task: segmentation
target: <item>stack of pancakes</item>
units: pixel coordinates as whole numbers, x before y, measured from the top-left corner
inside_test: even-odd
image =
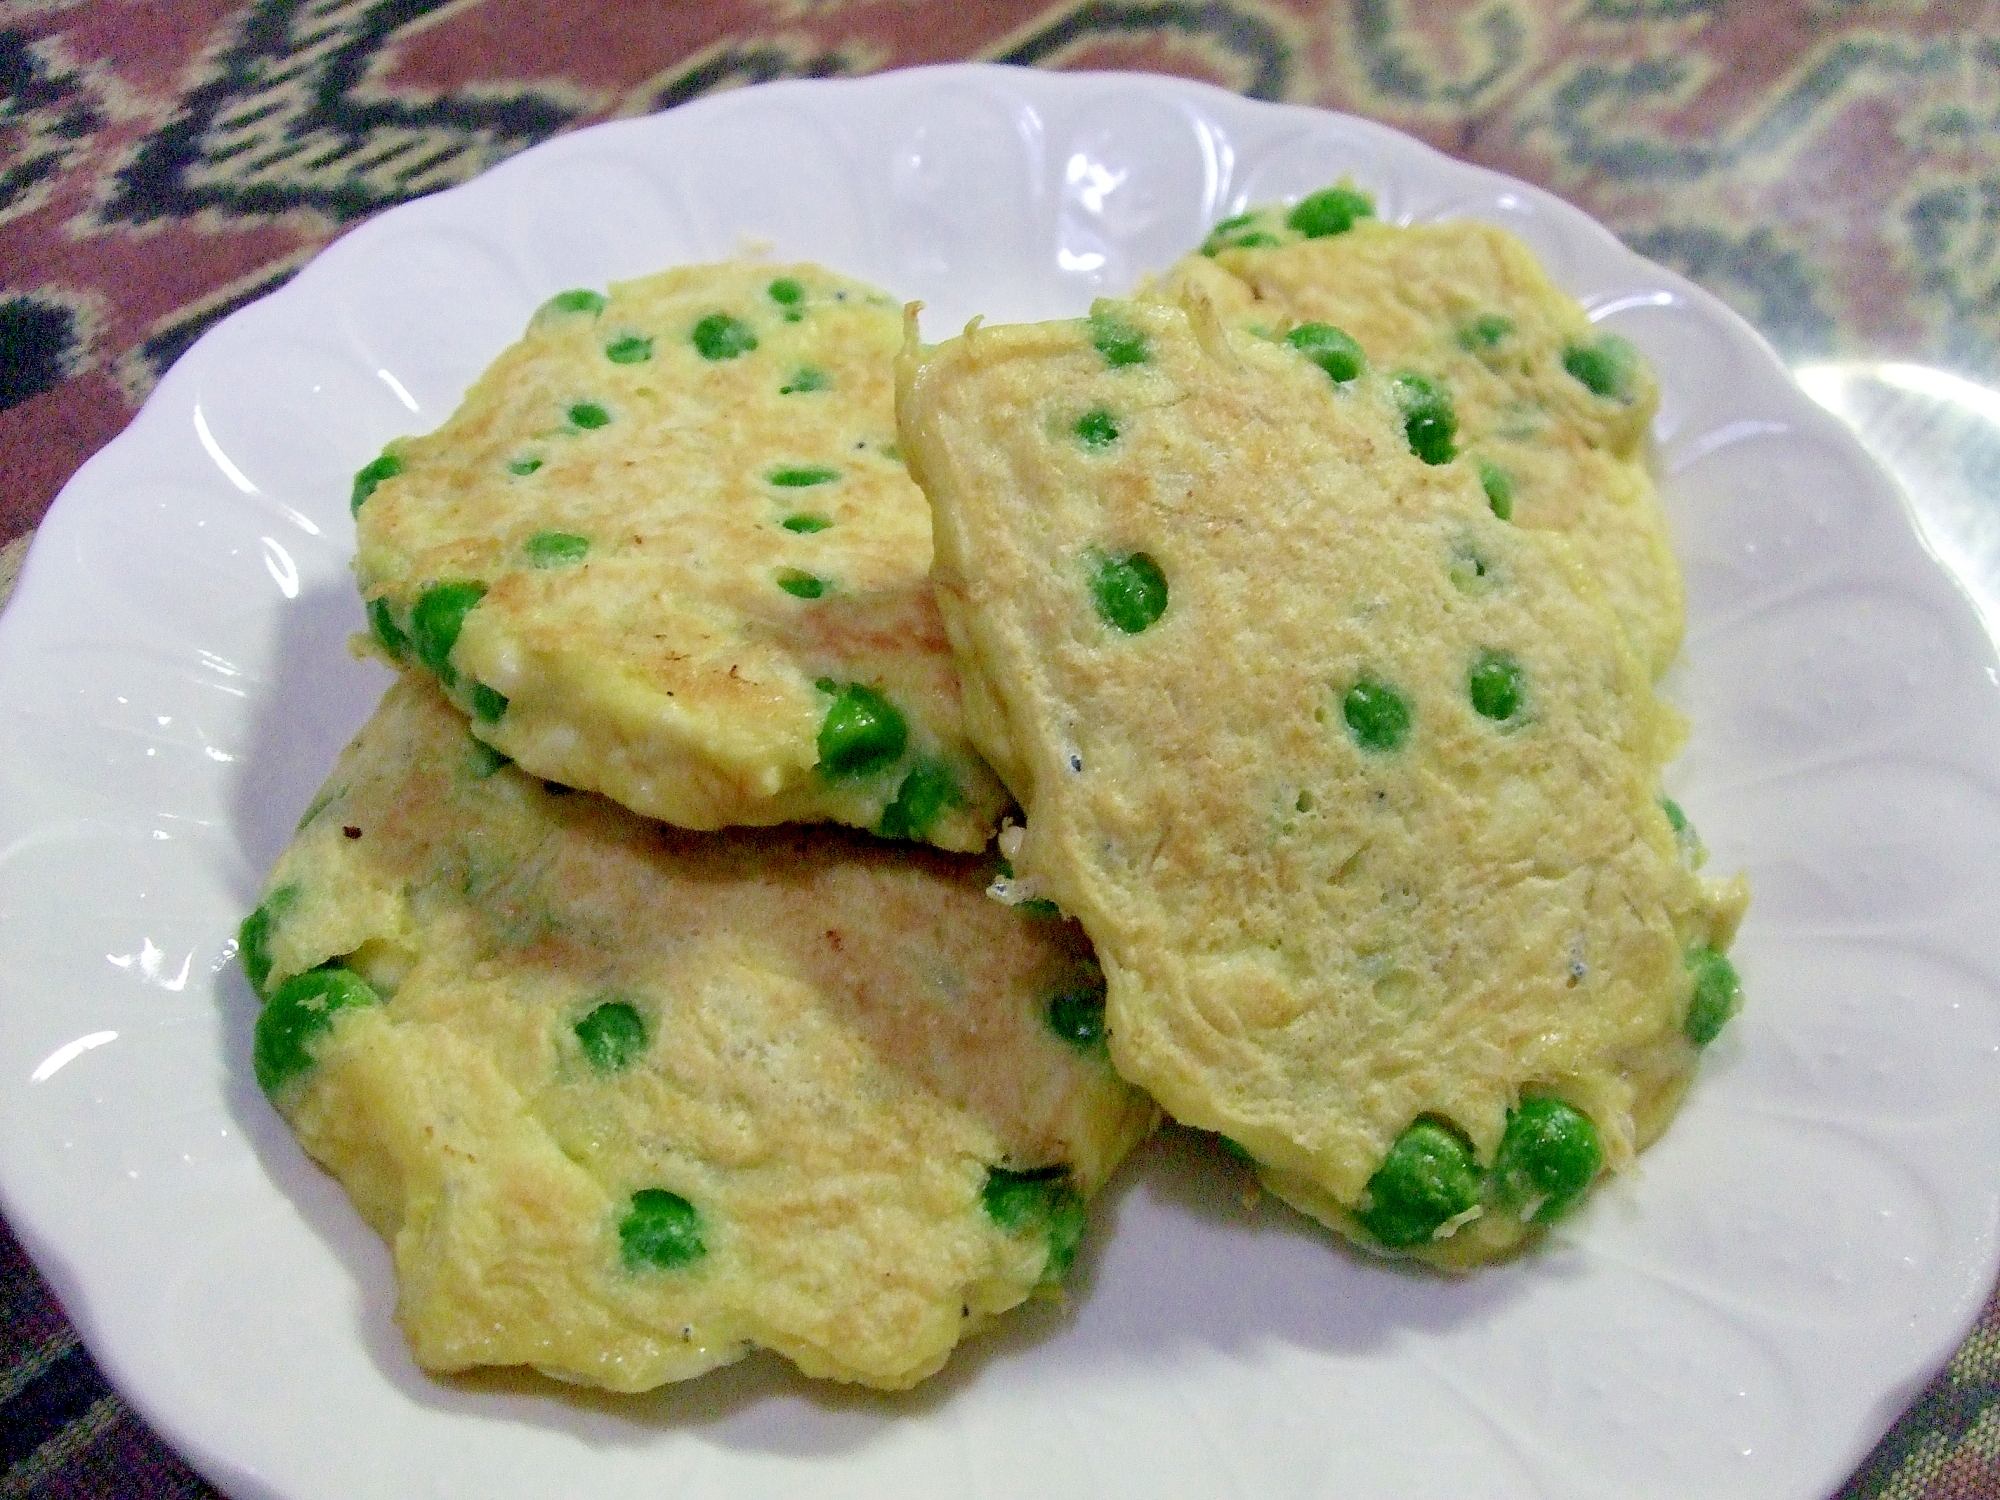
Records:
[[[395,1249],[402,1327],[426,1368],[514,1364],[635,1391],[771,1347],[811,1374],[901,1388],[938,1369],[961,1334],[1063,1278],[1091,1195],[1164,1110],[1249,1155],[1273,1191],[1368,1248],[1460,1269],[1508,1252],[1656,1136],[1739,994],[1725,956],[1744,892],[1698,877],[1699,845],[1658,782],[1682,730],[1652,686],[1678,647],[1681,595],[1642,450],[1654,390],[1630,349],[1599,337],[1513,240],[1480,225],[1380,226],[1346,187],[1239,218],[1140,296],[1067,323],[978,329],[929,351],[885,295],[812,266],[709,266],[551,298],[435,434],[395,443],[356,477],[357,567],[375,651],[406,669],[309,810],[242,933],[265,1090]]]

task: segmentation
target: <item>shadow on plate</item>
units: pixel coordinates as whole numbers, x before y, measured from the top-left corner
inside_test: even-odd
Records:
[[[355,659],[346,648],[349,637],[365,627],[360,605],[354,589],[337,585],[304,592],[280,612],[280,636],[273,649],[274,675],[252,691],[252,721],[242,757],[244,771],[231,790],[230,818],[243,856],[259,885],[243,892],[245,913],[254,905],[262,880],[293,835],[297,823],[350,737],[360,728],[391,681],[391,673],[377,662]]]
[[[888,1393],[808,1379],[780,1357],[764,1351],[696,1379],[629,1396],[570,1386],[519,1368],[436,1377],[415,1367],[394,1321],[395,1289],[387,1248],[356,1214],[335,1181],[305,1157],[254,1081],[249,1044],[257,1005],[238,964],[217,975],[216,997],[224,1018],[226,1102],[265,1171],[351,1275],[355,1337],[385,1380],[418,1407],[518,1421],[604,1448],[648,1447],[670,1434],[693,1435],[724,1449],[806,1458],[858,1450],[903,1422],[942,1411],[977,1386],[1068,1381],[1177,1361],[1250,1360],[1271,1343],[1344,1356],[1365,1356],[1409,1335],[1436,1335],[1483,1318],[1533,1280],[1561,1279],[1582,1265],[1577,1253],[1555,1244],[1477,1276],[1457,1279],[1364,1256],[1268,1194],[1206,1134],[1170,1126],[1139,1150],[1092,1207],[1091,1225],[1063,1303],[1031,1301],[959,1347],[943,1371],[910,1392]],[[380,668],[348,657],[344,640],[361,620],[351,593],[331,588],[304,596],[285,612],[279,676],[259,695],[246,775],[236,789],[234,813],[245,860],[260,875],[274,862],[347,737],[363,721],[388,679]],[[243,912],[256,904],[256,888],[241,893]]]
[[[732,1451],[805,1459],[861,1450],[906,1422],[940,1414],[986,1384],[1058,1388],[1177,1360],[1252,1359],[1260,1346],[1276,1343],[1350,1357],[1385,1350],[1405,1335],[1443,1335],[1458,1323],[1483,1319],[1534,1281],[1564,1278],[1582,1266],[1577,1253],[1554,1244],[1478,1277],[1454,1278],[1362,1257],[1267,1194],[1245,1202],[1255,1180],[1203,1134],[1170,1127],[1137,1154],[1093,1207],[1092,1224],[1063,1303],[1031,1301],[960,1347],[943,1371],[909,1392],[889,1393],[807,1379],[777,1355],[762,1351],[697,1379],[630,1396],[569,1386],[520,1368],[431,1377],[413,1366],[392,1320],[393,1286],[381,1248],[330,1190],[301,1194],[301,1208],[358,1273],[354,1309],[357,1335],[386,1379],[416,1404],[447,1412],[503,1417],[603,1448],[644,1448],[676,1434]]]

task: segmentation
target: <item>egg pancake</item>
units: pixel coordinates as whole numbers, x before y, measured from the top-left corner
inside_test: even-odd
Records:
[[[534,773],[690,829],[830,820],[965,851],[985,846],[1005,797],[963,739],[956,682],[928,586],[929,516],[895,449],[890,366],[900,327],[894,303],[880,292],[813,266],[726,264],[676,269],[599,292],[576,290],[551,298],[436,432],[395,442],[356,476],[357,575],[378,649],[397,663],[431,671],[486,742]]]
[[[970,733],[1026,811],[1025,829],[1003,831],[1011,898],[1052,900],[1088,930],[1108,978],[1107,1026],[1114,1065],[1182,1122],[1224,1134],[1254,1157],[1274,1191],[1367,1246],[1461,1267],[1504,1253],[1659,1133],[1709,1039],[1740,999],[1725,956],[1743,893],[1698,878],[1658,794],[1658,770],[1679,736],[1587,567],[1560,535],[1501,520],[1468,461],[1433,461],[1423,391],[1382,370],[1329,371],[1313,341],[1257,338],[1189,283],[1178,301],[1102,302],[1087,320],[968,331],[927,353],[911,337],[899,368],[899,418],[910,465],[935,508],[935,581],[964,682]]]
[[[688,833],[638,818],[607,800],[547,784],[494,755],[424,676],[402,678],[336,766],[241,932],[245,971],[264,999],[256,1030],[256,1074],[307,1150],[336,1176],[394,1253],[399,1321],[417,1363],[434,1371],[526,1364],[564,1380],[631,1392],[694,1376],[763,1346],[811,1375],[895,1389],[937,1370],[960,1338],[1031,1295],[1057,1287],[1077,1250],[1086,1200],[1154,1121],[1153,1105],[1114,1075],[1101,1044],[1101,977],[1075,924],[1004,907],[984,894],[992,863],[830,829]]]

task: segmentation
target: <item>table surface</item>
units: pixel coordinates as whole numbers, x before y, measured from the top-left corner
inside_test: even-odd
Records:
[[[333,237],[375,211],[458,182],[551,135],[766,79],[847,75],[973,58],[1063,69],[1131,68],[1194,77],[1261,98],[1320,105],[1383,121],[1456,155],[1545,186],[1586,209],[1637,250],[1698,280],[1751,320],[1820,394],[1887,361],[1921,365],[2000,390],[2000,4],[1895,0],[1393,0],[1207,0],[1203,3],[1015,0],[919,7],[906,0],[725,0],[697,5],[463,0],[307,6],[301,1],[0,0],[0,600],[46,507],[79,464],[119,433],[162,372],[212,323],[279,286]],[[0,1225],[0,1496],[212,1496],[107,1387],[18,1245]],[[1959,1351],[1840,1493],[1841,1500],[2000,1497],[2000,1297],[1994,1298]],[[1983,502],[1884,450],[1930,527]],[[382,139],[418,126],[445,142],[424,160],[375,163]],[[215,123],[247,115],[260,149],[225,153]],[[1982,602],[2000,601],[2000,558],[1991,578],[1970,580]],[[1830,401],[1873,439],[1860,405]]]

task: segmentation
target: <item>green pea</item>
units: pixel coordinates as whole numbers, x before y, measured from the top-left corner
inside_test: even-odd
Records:
[[[638,1010],[624,1000],[608,1000],[597,1005],[575,1024],[573,1030],[591,1067],[601,1073],[617,1072],[628,1066],[644,1051],[647,1041],[647,1028]]]
[[[396,623],[386,598],[378,598],[368,602],[367,611],[371,635],[394,661],[401,662],[407,658],[410,648],[409,638]]]
[[[1524,675],[1519,663],[1507,653],[1485,651],[1476,661],[1469,672],[1468,691],[1473,706],[1480,715],[1496,722],[1509,720],[1520,710]]]
[[[1740,980],[1730,960],[1713,946],[1706,946],[1689,952],[1686,963],[1693,978],[1693,989],[1689,1007],[1683,1026],[1684,1033],[1698,1046],[1705,1046],[1714,1040],[1728,1020],[1741,1009],[1743,1000]]]
[[[980,1196],[987,1217],[1009,1234],[1040,1233],[1048,1239],[1048,1256],[1041,1279],[1043,1284],[1059,1283],[1072,1265],[1087,1222],[1082,1196],[1069,1184],[1067,1167],[1055,1166],[1019,1172],[996,1166],[990,1168]]]
[[[1092,565],[1091,587],[1097,612],[1103,621],[1125,634],[1139,634],[1158,620],[1168,606],[1168,583],[1157,563],[1144,551],[1121,555],[1096,553]]]
[[[454,581],[435,584],[420,596],[413,611],[410,635],[418,659],[448,686],[456,685],[457,675],[450,662],[450,656],[459,636],[466,616],[486,593],[486,584],[475,581]]]
[[[1073,429],[1076,437],[1086,448],[1103,449],[1116,441],[1120,434],[1114,416],[1107,410],[1099,408],[1086,413],[1078,419]]]
[[[1286,336],[1286,342],[1320,368],[1337,384],[1355,379],[1364,366],[1364,354],[1359,343],[1342,330],[1323,323],[1305,323],[1291,330]]]
[[[1626,340],[1614,334],[1605,334],[1589,345],[1572,345],[1565,348],[1562,359],[1565,370],[1594,394],[1605,398],[1625,400],[1631,396],[1631,384],[1640,362],[1637,350]]]
[[[614,363],[633,364],[651,360],[653,353],[653,339],[634,335],[628,335],[615,340],[604,348],[606,357]]]
[[[1221,250],[1232,250],[1245,240],[1268,240],[1276,245],[1276,237],[1256,229],[1256,211],[1224,219],[1208,232],[1208,238],[1202,242],[1202,254],[1209,257]]]
[[[471,685],[470,696],[473,715],[480,721],[486,723],[497,722],[506,712],[509,701],[507,697],[491,687],[475,681]]]
[[[1481,483],[1493,514],[1499,519],[1511,520],[1515,491],[1514,479],[1508,471],[1482,457],[1478,462],[1478,467]]]
[[[1660,806],[1673,832],[1678,855],[1689,868],[1698,868],[1705,862],[1706,852],[1696,829],[1679,805],[1671,798],[1661,797]]]
[[[557,531],[542,531],[531,536],[524,545],[524,552],[530,564],[538,569],[569,565],[579,562],[588,555],[591,545],[590,540],[582,535]]]
[[[1009,1231],[1031,1228],[1048,1206],[1052,1184],[1058,1184],[1068,1177],[1068,1169],[1061,1166],[1039,1166],[1028,1172],[1015,1172],[1004,1166],[987,1166],[986,1183],[980,1190],[980,1204],[993,1223]]]
[[[772,300],[782,306],[791,307],[801,302],[806,291],[801,282],[792,278],[780,278],[770,282],[766,292]]]
[[[1355,739],[1366,750],[1388,753],[1399,748],[1407,737],[1411,722],[1411,712],[1403,697],[1393,688],[1375,679],[1363,678],[1350,688],[1343,701],[1343,717]]]
[[[724,313],[714,313],[701,318],[692,329],[691,340],[698,353],[707,360],[717,361],[735,358],[758,348],[758,340],[748,325]]]
[[[784,529],[797,534],[813,534],[829,528],[833,523],[826,517],[808,513],[800,513],[785,518],[781,523]]]
[[[577,428],[585,430],[599,429],[611,423],[611,413],[602,405],[595,402],[582,402],[572,405],[567,412],[568,420]]]
[[[469,767],[472,777],[477,780],[488,779],[504,766],[512,763],[509,757],[475,736],[468,735],[470,750],[470,760]]]
[[[1308,238],[1325,237],[1349,231],[1357,220],[1374,216],[1374,202],[1366,193],[1343,184],[1312,193],[1294,206],[1287,218],[1287,225]]]
[[[776,487],[791,488],[811,487],[837,481],[840,476],[838,469],[822,466],[786,466],[771,470],[765,476],[768,483]]]
[[[602,311],[607,304],[607,299],[603,294],[587,289],[571,289],[559,293],[549,299],[545,307],[561,313],[588,313],[594,315]]]
[[[1150,342],[1146,334],[1119,314],[1106,310],[1092,312],[1089,321],[1089,340],[1110,366],[1116,368],[1145,363],[1150,357]]]
[[[273,962],[269,947],[273,926],[296,905],[301,893],[300,884],[288,883],[271,891],[260,905],[245,918],[239,928],[238,945],[247,978],[255,992],[262,996]]]
[[[1074,1262],[1087,1227],[1087,1214],[1082,1196],[1066,1185],[1051,1205],[1048,1215],[1049,1252],[1040,1281],[1044,1285],[1058,1285],[1066,1276]]]
[[[705,1255],[699,1213],[687,1199],[665,1189],[641,1189],[632,1195],[628,1212],[619,1224],[622,1260],[628,1269],[674,1270],[690,1264]]]
[[[810,367],[803,367],[794,373],[789,382],[778,389],[781,395],[822,391],[831,388],[831,380],[823,371]]]
[[[1603,1162],[1597,1130],[1588,1115],[1554,1098],[1528,1098],[1511,1113],[1491,1172],[1492,1192],[1501,1207],[1516,1212],[1532,1205],[1527,1222],[1550,1223],[1571,1209],[1595,1179]]]
[[[1491,350],[1513,332],[1515,326],[1511,319],[1499,314],[1487,314],[1474,318],[1459,328],[1456,341],[1467,351]]]
[[[1276,235],[1262,230],[1252,230],[1224,234],[1218,225],[1218,231],[1212,234],[1200,249],[1202,254],[1213,257],[1224,250],[1276,247],[1282,243]]]
[[[402,473],[404,469],[402,458],[386,450],[382,455],[360,469],[354,476],[350,500],[351,514],[357,514],[362,505],[374,492],[381,483]]]
[[[776,576],[777,585],[788,594],[801,599],[818,599],[826,593],[828,588],[827,581],[803,570],[789,568],[780,570]]]
[[[310,1069],[318,1042],[331,1027],[338,1011],[380,1003],[380,997],[370,985],[350,970],[334,964],[290,977],[269,997],[254,1026],[253,1065],[258,1084],[268,1096],[274,1096],[282,1085]]]
[[[1106,1046],[1105,991],[1099,986],[1064,991],[1051,998],[1046,1007],[1045,1021],[1054,1034],[1078,1049],[1089,1052],[1101,1052]]]
[[[1366,1187],[1371,1206],[1356,1215],[1365,1228],[1386,1247],[1405,1248],[1429,1242],[1442,1225],[1476,1205],[1481,1179],[1471,1148],[1454,1130],[1435,1120],[1420,1117],[1401,1134]]]
[[[509,473],[518,477],[529,475],[540,469],[544,461],[537,456],[509,461],[506,466]]]
[[[860,683],[851,683],[839,688],[816,736],[820,767],[830,776],[863,776],[883,770],[901,757],[907,742],[907,725],[901,712],[884,695]]]
[[[1396,375],[1393,380],[1395,397],[1403,415],[1407,440],[1413,453],[1427,464],[1436,465],[1448,462],[1456,455],[1455,438],[1457,421],[1448,391],[1440,383],[1418,373],[1405,371]]]
[[[878,830],[884,837],[918,839],[924,837],[948,809],[967,805],[947,762],[937,759],[925,759],[914,766],[904,778],[892,803],[885,809]]]

